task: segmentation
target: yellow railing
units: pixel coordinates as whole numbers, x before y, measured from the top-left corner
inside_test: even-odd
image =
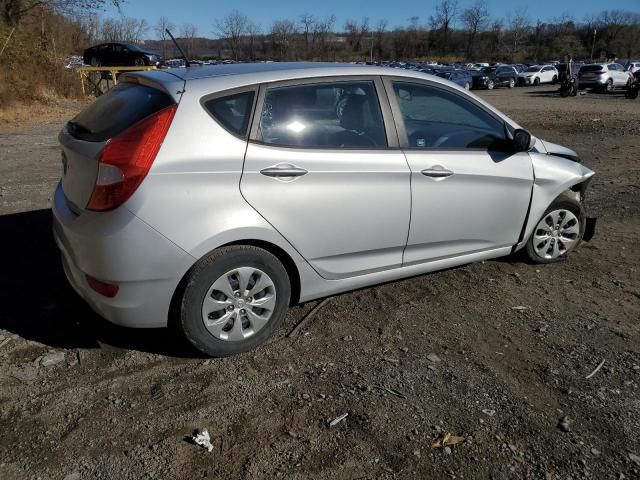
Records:
[[[105,73],[109,73],[114,86],[118,84],[118,74],[124,72],[157,70],[156,66],[115,66],[111,67],[99,66],[83,66],[79,68],[82,91],[84,96],[86,96],[88,90],[95,95],[98,96],[103,93],[100,85],[103,80],[109,81],[109,78],[104,75]],[[99,76],[97,80],[90,74],[99,72]]]

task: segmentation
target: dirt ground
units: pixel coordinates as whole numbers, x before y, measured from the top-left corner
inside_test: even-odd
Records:
[[[296,339],[284,334],[314,305],[293,308],[280,335],[253,353],[217,361],[199,357],[168,331],[123,329],[110,325],[91,312],[66,284],[50,231],[49,201],[61,169],[56,137],[64,118],[0,130],[0,244],[3,251],[0,280],[0,478],[7,479],[293,478],[350,479],[439,478],[640,479],[640,100],[627,100],[620,94],[560,99],[550,87],[493,90],[479,94],[540,137],[574,148],[597,174],[589,189],[588,213],[599,218],[596,236],[561,263],[536,267],[516,258],[490,261],[345,294],[331,300]],[[185,440],[197,428],[208,428],[214,446],[212,453]],[[464,438],[464,442],[447,448],[432,448],[435,439],[448,432]],[[334,427],[327,424],[345,413],[349,415]],[[584,378],[604,360],[604,366],[589,379]]]

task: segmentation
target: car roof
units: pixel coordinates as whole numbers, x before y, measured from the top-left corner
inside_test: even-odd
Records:
[[[213,91],[261,83],[266,83],[278,81],[321,77],[344,76],[375,76],[382,75],[421,79],[427,78],[434,82],[450,85],[448,81],[440,77],[415,70],[402,69],[380,66],[342,63],[306,62],[271,62],[269,63],[246,63],[215,65],[209,65],[187,68],[134,72],[126,75],[130,77],[134,77],[167,87],[177,81],[181,83],[204,88],[209,88]]]

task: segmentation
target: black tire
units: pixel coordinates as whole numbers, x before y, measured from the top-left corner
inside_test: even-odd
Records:
[[[603,93],[611,93],[613,90],[613,82],[610,78],[605,84],[602,89]]]
[[[536,221],[536,225],[550,213],[560,209],[568,210],[574,214],[578,220],[579,224],[579,231],[577,243],[572,246],[570,250],[556,258],[546,258],[539,256],[534,247],[534,242],[535,228],[526,244],[525,252],[531,262],[544,264],[549,263],[554,263],[566,259],[567,255],[578,247],[585,231],[585,221],[586,217],[584,207],[581,203],[565,195],[561,195],[553,201],[549,207],[545,211],[541,218]]]
[[[285,268],[278,258],[266,250],[254,246],[238,245],[217,249],[201,259],[188,273],[182,283],[181,297],[176,314],[177,325],[189,342],[197,349],[207,355],[215,357],[225,357],[252,350],[270,338],[280,328],[288,309],[291,292],[289,277]],[[227,272],[242,267],[251,267],[259,269],[268,275],[275,285],[276,301],[273,312],[267,323],[257,332],[243,340],[237,341],[229,341],[218,338],[206,329],[202,315],[202,307],[205,296],[213,283]]]
[[[488,90],[490,90],[494,89],[495,85],[494,81],[489,79],[486,86]]]
[[[533,84],[536,88],[537,87],[540,85],[540,79],[537,77],[536,77],[533,82]]]
[[[90,61],[91,66],[97,67],[101,66],[101,62],[98,58],[94,57],[92,57]]]
[[[627,90],[626,94],[625,92],[625,97],[629,99],[634,99],[638,97],[639,91],[638,87],[632,87],[631,89]]]
[[[558,79],[557,75],[554,75],[552,79],[552,84],[556,84],[558,80]]]
[[[147,64],[146,60],[142,57],[136,57],[134,60],[134,65],[137,66],[144,66]]]

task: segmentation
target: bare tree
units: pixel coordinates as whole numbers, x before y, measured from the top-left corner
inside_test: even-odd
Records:
[[[79,10],[86,11],[93,11],[103,9],[107,4],[111,4],[119,8],[123,0],[2,0],[0,3],[0,16],[8,26],[16,26],[24,16],[36,8],[41,7],[47,7],[58,13],[67,14],[72,14]]]
[[[216,21],[214,25],[214,32],[226,41],[234,59],[238,61],[241,50],[243,37],[247,34],[247,30],[251,20],[248,17],[237,10],[234,10],[222,19]]]
[[[287,59],[287,54],[289,53],[293,38],[297,31],[295,24],[289,20],[276,20],[272,25],[270,34],[274,48],[281,60]]]
[[[376,58],[379,60],[384,54],[384,45],[383,43],[386,30],[389,22],[385,19],[381,19],[376,25],[375,30],[375,44]]]
[[[507,36],[508,40],[508,52],[510,60],[513,63],[521,48],[527,34],[528,34],[530,27],[530,23],[528,15],[528,11],[526,6],[520,6],[514,9],[513,14],[508,14],[507,19],[509,27],[509,31]]]
[[[194,55],[195,49],[195,45],[196,39],[198,35],[198,30],[196,26],[192,24],[188,23],[182,26],[180,31],[180,35],[183,40],[183,43],[186,57],[189,59]]]
[[[435,6],[435,15],[430,17],[430,21],[432,28],[439,31],[442,37],[441,48],[441,52],[448,52],[450,31],[455,23],[455,20],[458,14],[458,0],[442,0]]]
[[[175,24],[169,20],[166,16],[161,16],[158,20],[154,27],[154,31],[160,40],[162,48],[162,53],[163,57],[167,58],[167,44],[169,39],[168,35],[166,31],[167,29],[171,31],[175,29]]]
[[[478,33],[486,28],[489,18],[489,14],[487,2],[486,0],[476,0],[474,4],[473,4],[462,12],[461,18],[467,33],[467,38],[466,55],[468,59],[475,60],[474,49],[474,43],[476,40]]]
[[[347,35],[347,43],[355,53],[362,51],[363,44],[362,46],[363,39],[369,34],[369,20],[365,17],[360,24],[353,20],[346,20],[344,28]]]
[[[261,27],[257,24],[251,21],[247,24],[246,35],[247,40],[246,45],[247,55],[250,60],[254,60],[256,57],[256,52],[259,38],[261,34]]]
[[[333,49],[331,43],[329,42],[329,38],[333,30],[336,20],[336,16],[332,15],[321,21],[316,21],[314,28],[314,42],[318,49],[321,59],[329,60]]]
[[[314,37],[313,32],[315,25],[315,21],[314,16],[306,13],[301,15],[300,16],[300,22],[302,34],[304,42],[304,50],[303,55],[307,58],[312,58],[313,54],[315,35]]]

